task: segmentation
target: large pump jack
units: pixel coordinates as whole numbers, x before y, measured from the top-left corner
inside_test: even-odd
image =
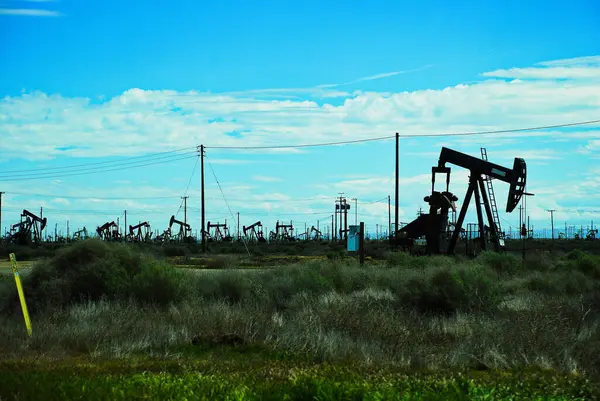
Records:
[[[294,227],[292,222],[288,225],[284,224],[280,224],[278,220],[276,223],[276,231],[271,231],[269,237],[270,241],[295,241],[295,238],[293,236]]]
[[[259,221],[247,227],[243,225],[243,230],[244,236],[248,237],[249,242],[250,241],[255,241],[264,243],[266,240],[263,234],[262,225],[261,221]]]
[[[11,231],[10,238],[11,242],[15,242],[22,245],[27,245],[32,243],[38,244],[42,241],[41,235],[47,223],[47,218],[41,218],[25,209],[24,209],[21,215],[21,222],[11,226]]]
[[[208,221],[207,225],[208,241],[218,241],[231,242],[233,238],[229,233],[229,230],[226,223],[222,224],[216,223],[218,224],[212,224]],[[212,229],[214,229],[214,233],[210,234]]]
[[[117,224],[113,221],[111,222],[107,222],[101,226],[97,227],[96,231],[101,240],[112,241],[121,240],[122,236],[119,232]]]
[[[130,225],[129,228],[129,240],[136,242],[150,241],[153,233],[152,233],[150,224],[146,221],[134,226]]]
[[[510,185],[506,207],[506,212],[510,213],[515,209],[524,193],[526,181],[526,164],[523,158],[515,158],[511,169],[462,153],[443,147],[440,154],[437,166],[432,167],[432,194],[423,199],[430,204],[429,213],[421,215],[398,231],[399,242],[411,242],[420,237],[425,236],[427,253],[441,254],[442,253],[453,254],[459,237],[463,231],[462,226],[473,194],[475,194],[477,216],[478,220],[479,240],[481,244],[481,250],[488,250],[486,237],[492,242],[495,251],[500,252],[504,247],[504,242],[494,221],[490,201],[484,183],[484,176],[505,182]],[[469,186],[457,220],[450,235],[448,228],[448,217],[449,209],[456,211],[455,202],[459,199],[449,191],[450,175],[451,169],[445,165],[449,163],[470,170]],[[446,174],[446,190],[442,192],[435,191],[435,175],[439,173]],[[488,229],[484,223],[484,212],[488,221]],[[491,201],[495,205],[495,198]],[[485,211],[481,209],[482,203]]]

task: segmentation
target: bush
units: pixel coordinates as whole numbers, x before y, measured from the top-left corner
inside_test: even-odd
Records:
[[[180,300],[183,296],[183,273],[169,265],[152,259],[147,259],[142,265],[141,271],[133,277],[131,284],[131,294],[136,301],[161,305],[165,305]]]
[[[177,271],[169,265],[161,264],[152,257],[146,256],[126,245],[115,243],[108,243],[93,238],[73,244],[58,251],[55,257],[36,263],[29,274],[23,277],[23,287],[26,294],[30,311],[34,313],[49,307],[64,307],[70,304],[89,300],[110,299],[126,299],[132,297],[142,302],[149,302],[163,304],[175,300],[178,294],[181,281]],[[18,299],[14,286],[7,300],[8,304],[1,305],[6,309],[14,310],[18,308]]]
[[[433,268],[421,274],[415,274],[408,278],[405,282],[392,285],[392,289],[395,293],[401,306],[413,309],[423,314],[444,315],[451,315],[457,312],[486,312],[494,309],[501,301],[499,290],[494,281],[494,275],[485,266],[475,265],[459,266],[453,269],[446,267]]]
[[[190,254],[190,250],[186,247],[179,246],[173,245],[165,245],[163,249],[164,255],[168,257],[185,256],[189,256]]]
[[[499,273],[515,274],[516,272],[520,270],[521,262],[519,258],[511,254],[504,253],[488,252],[483,252],[476,258],[477,262],[490,267]]]
[[[595,255],[585,253],[579,250],[576,250],[566,255],[567,263],[571,270],[577,270],[582,272],[594,279],[600,279],[600,257]]]

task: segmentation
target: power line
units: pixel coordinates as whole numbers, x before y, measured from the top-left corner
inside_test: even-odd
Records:
[[[235,217],[228,203],[220,184],[218,180],[215,172],[210,161],[207,156],[204,156],[207,160],[210,168],[217,183],[224,200],[230,213],[232,218],[235,220]],[[250,256],[250,253],[246,242],[243,238],[242,241],[244,245],[249,256]],[[238,226],[237,228],[239,233],[239,218],[238,220]]]
[[[95,171],[82,172],[66,174],[50,176],[24,177],[26,178],[0,178],[0,182],[17,181],[21,181],[43,179],[63,178],[64,177],[94,174],[113,171],[123,171],[121,170],[136,168],[149,166],[168,163],[188,159],[195,158],[198,156],[188,156],[170,159],[171,160],[157,161],[159,162],[146,163],[133,166],[125,167],[120,167],[108,169],[102,169]]]
[[[179,198],[179,196],[163,196],[141,197],[107,197],[85,196],[72,196],[51,194],[28,193],[7,191],[5,193],[12,195],[26,196],[39,197],[64,198],[65,199],[87,199],[110,200],[147,200],[164,199],[168,199]]]
[[[426,134],[420,134],[416,133],[410,134],[401,134],[398,136],[402,138],[427,137],[439,137],[462,136],[489,135],[489,134],[510,133],[569,127],[600,123],[600,120],[585,121],[570,123],[532,127],[509,129],[470,132],[450,133]],[[205,148],[214,149],[226,149],[233,150],[238,149],[242,150],[257,149],[278,149],[297,148],[316,147],[331,146],[366,142],[388,140],[396,137],[396,135],[345,141],[331,142],[309,144],[287,145],[257,146],[205,146]]]
[[[186,152],[167,156],[154,157],[156,158],[146,160],[129,162],[123,162],[109,166],[103,167],[71,168],[73,169],[54,173],[55,172],[30,173],[10,174],[0,173],[0,180],[3,176],[7,176],[8,178],[21,177],[29,177],[33,176],[54,174],[63,175],[63,173],[80,172],[84,171],[84,172],[97,170],[102,171],[112,171],[110,170],[105,170],[108,168],[119,168],[133,164],[155,162],[165,159],[166,161],[175,160],[182,156],[187,155],[196,154],[196,152]]]
[[[68,169],[76,167],[83,167],[93,165],[100,165],[114,163],[118,164],[124,162],[117,160],[115,161],[108,161],[78,164],[67,166],[44,168],[35,169],[15,170],[5,170],[6,173],[14,173],[29,172],[36,173],[40,171],[47,170],[55,170]],[[192,147],[181,148],[175,150],[155,153],[146,155],[130,157],[125,158],[125,160],[139,159],[146,158],[152,158],[163,155],[185,151],[189,151],[191,149],[196,149],[196,145]]]
[[[198,165],[199,159],[200,158],[197,158],[195,163],[191,174],[187,184],[186,189],[183,196],[182,201],[175,215],[175,218],[177,218],[180,212],[183,205],[184,199],[187,195],[193,177],[196,169]]]

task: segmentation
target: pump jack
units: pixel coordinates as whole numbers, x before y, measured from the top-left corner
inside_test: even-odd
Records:
[[[177,234],[176,241],[181,242],[185,242],[191,235],[191,226],[188,224],[175,219],[175,216],[173,215],[170,220],[168,231],[170,236],[172,236],[172,228],[173,224],[178,224],[180,228],[178,233]]]
[[[320,240],[322,236],[322,232],[314,227],[313,225],[310,230],[309,234],[310,236],[313,232],[314,234],[315,235],[311,238],[314,240]]]
[[[144,241],[149,242],[152,236],[152,232],[150,228],[150,224],[146,221],[134,226],[130,225],[129,228],[129,240],[136,242],[142,242]],[[146,229],[143,232],[142,229]]]
[[[491,204],[495,205],[495,198],[488,198],[484,182],[484,176],[508,183],[510,187],[505,212],[510,213],[515,209],[524,193],[526,181],[526,164],[523,158],[515,158],[511,169],[462,153],[443,147],[440,154],[437,166],[432,167],[432,194],[423,199],[430,204],[429,213],[420,215],[412,222],[397,231],[401,241],[410,242],[425,235],[427,244],[427,253],[442,253],[453,254],[459,237],[463,231],[462,227],[471,198],[475,194],[479,236],[482,250],[487,250],[486,231],[483,214],[481,209],[482,203],[489,223],[489,232],[488,237],[494,245],[494,249],[498,252],[504,249],[504,241],[499,233],[492,214]],[[450,236],[448,230],[448,213],[449,209],[456,211],[455,201],[459,199],[449,191],[450,175],[451,169],[446,166],[447,162],[466,169],[470,171],[469,187],[466,194],[456,223]],[[442,192],[435,191],[435,173],[446,173],[446,190]]]
[[[261,221],[259,221],[247,227],[243,225],[243,230],[244,236],[247,236],[249,241],[255,241],[264,243],[266,240],[263,234],[262,225]],[[258,226],[258,230],[256,229]]]
[[[83,239],[87,239],[88,237],[88,232],[85,226],[82,230],[76,231],[73,235],[73,236],[72,240],[75,241],[82,239],[82,233],[83,235]]]
[[[233,238],[230,234],[226,223],[224,224],[211,224],[209,221],[207,224],[207,232],[210,233],[211,229],[214,229],[214,235],[209,235],[209,241],[218,241],[231,242]]]
[[[27,245],[33,243],[38,244],[42,241],[41,235],[47,223],[47,218],[41,218],[25,209],[24,209],[21,215],[21,222],[11,226],[10,241],[23,245]]]
[[[103,240],[109,241],[120,240],[122,237],[118,230],[118,225],[113,221],[105,223],[101,226],[97,227],[96,231],[99,237]]]
[[[292,222],[288,225],[280,224],[278,220],[276,223],[276,232],[271,231],[269,237],[270,241],[295,241],[295,238],[293,236],[293,230],[294,230]]]

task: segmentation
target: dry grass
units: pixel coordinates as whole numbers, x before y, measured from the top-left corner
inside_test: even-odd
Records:
[[[129,358],[140,354],[164,358],[185,358],[193,355],[192,347],[207,348],[224,338],[236,338],[247,346],[261,347],[267,350],[305,356],[311,360],[435,369],[461,367],[500,369],[530,365],[593,375],[600,375],[600,295],[599,259],[576,252],[563,259],[542,253],[522,267],[520,261],[509,256],[484,255],[472,261],[441,257],[417,258],[402,254],[390,255],[387,261],[378,265],[362,266],[353,261],[308,261],[258,272],[246,269],[183,270],[182,275],[165,276],[164,280],[182,279],[171,300],[158,307],[141,299],[136,302],[123,299],[91,301],[57,305],[41,310],[32,317],[34,337],[27,340],[20,315],[3,316],[0,321],[0,351],[5,357],[82,355],[109,358]],[[153,281],[152,292],[163,292],[161,286],[171,284]],[[29,298],[40,297],[40,293],[29,293]]]

